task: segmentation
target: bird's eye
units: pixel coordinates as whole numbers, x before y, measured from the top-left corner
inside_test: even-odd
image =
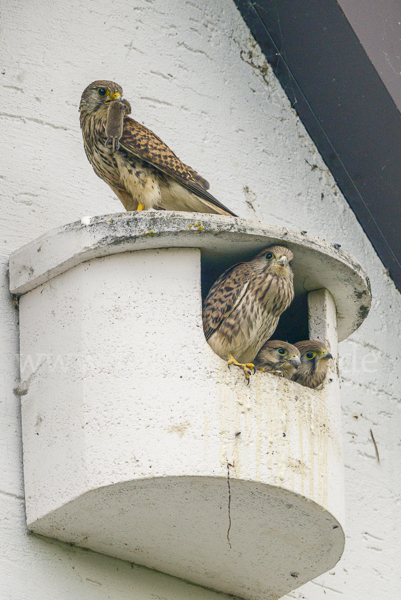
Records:
[[[306,353],[306,358],[310,360],[312,360],[315,356],[316,353],[311,351],[310,351]]]
[[[278,352],[280,355],[284,355],[286,353],[285,349],[281,348],[280,349],[279,347]]]
[[[100,96],[104,96],[108,94],[108,91],[104,88],[99,88],[98,91],[98,95]]]
[[[269,251],[266,255],[266,259],[269,260],[271,260],[273,258],[273,254],[270,252]]]

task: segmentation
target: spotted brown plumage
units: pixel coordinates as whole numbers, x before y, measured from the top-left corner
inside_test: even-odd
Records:
[[[223,273],[211,288],[205,300],[203,310],[203,324],[205,336],[212,349],[221,357],[234,363],[251,364],[261,347],[275,331],[281,314],[290,304],[294,296],[292,269],[290,265],[293,255],[288,248],[280,246],[272,246],[263,250],[251,261],[237,264]]]
[[[326,377],[328,366],[328,360],[333,358],[330,353],[322,342],[311,340],[304,341],[298,342],[295,345],[301,353],[301,365],[293,376],[293,380],[303,385],[314,389],[323,383]]]
[[[288,379],[292,379],[301,363],[300,358],[300,353],[297,347],[287,342],[278,340],[268,340],[261,348],[253,361],[256,369],[266,372],[273,372],[279,374]]]
[[[236,216],[208,192],[209,184],[190,167],[181,162],[168,146],[150,130],[125,114],[123,121],[123,131],[119,141],[119,147],[114,149],[107,144],[106,128],[109,102],[120,101],[123,93],[121,86],[111,81],[94,81],[83,91],[80,104],[80,122],[86,155],[96,174],[108,184],[123,204],[126,210],[159,209],[213,213]]]

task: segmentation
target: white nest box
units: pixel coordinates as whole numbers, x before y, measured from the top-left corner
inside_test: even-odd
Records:
[[[368,280],[357,261],[337,247],[286,229],[229,217],[188,213],[149,212],[111,215],[74,223],[51,231],[14,253],[10,260],[10,290],[20,297],[21,398],[27,523],[29,530],[158,570],[213,589],[250,600],[274,600],[333,567],[343,552],[344,497],[339,380],[335,363],[322,389],[313,390],[270,374],[258,372],[247,386],[243,373],[216,356],[207,343],[202,330],[202,295],[223,270],[236,262],[254,257],[263,248],[279,242],[294,252],[295,310],[280,318],[282,336],[296,332],[327,342],[337,358],[337,343],[353,333],[369,312],[370,296]]]

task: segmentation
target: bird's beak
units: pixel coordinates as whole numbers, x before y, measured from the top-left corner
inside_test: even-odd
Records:
[[[288,264],[288,260],[286,256],[284,255],[279,258],[279,260],[277,260],[277,264],[281,265],[282,266],[286,266]]]
[[[333,357],[330,352],[327,352],[320,358],[325,359],[332,359]]]
[[[300,357],[296,356],[288,362],[292,365],[297,368],[301,363]]]
[[[115,100],[121,101],[122,99],[121,95],[119,92],[115,92],[115,93],[109,95],[104,101],[105,104],[110,103]]]

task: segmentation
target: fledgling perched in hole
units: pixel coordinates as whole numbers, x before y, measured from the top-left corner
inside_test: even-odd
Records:
[[[276,329],[280,316],[289,306],[294,297],[293,274],[290,264],[294,254],[288,248],[281,246],[272,246],[263,250],[251,261],[237,264],[226,270],[212,286],[205,300],[203,310],[203,326],[206,339],[213,350],[221,357],[227,360],[229,365],[233,364],[243,369],[247,381],[254,369],[253,360],[266,340],[270,338]]]
[[[301,355],[301,364],[294,375],[293,380],[307,387],[314,389],[323,383],[326,377],[328,366],[328,360],[333,358],[331,354],[322,342],[311,340],[306,340],[295,344]]]
[[[285,377],[287,379],[292,379],[301,363],[299,350],[293,344],[278,340],[269,340],[261,348],[254,360],[254,365],[257,370],[274,374]]]

